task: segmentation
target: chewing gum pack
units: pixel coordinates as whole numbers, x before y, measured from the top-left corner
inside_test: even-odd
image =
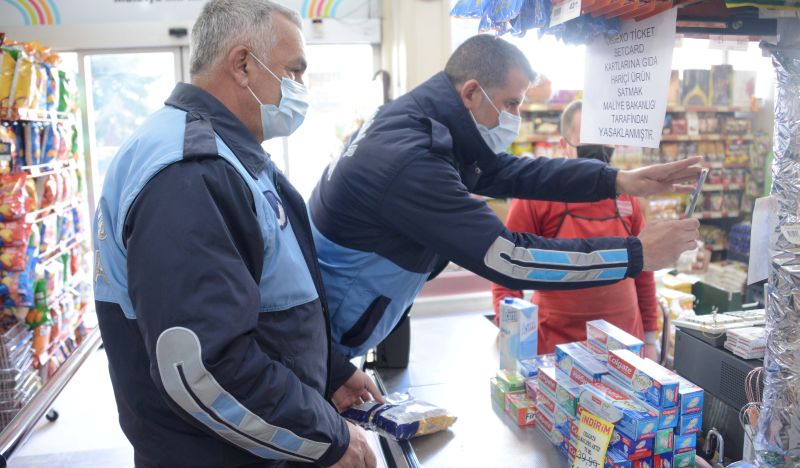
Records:
[[[671,408],[677,406],[678,392],[678,382],[669,371],[651,360],[642,358],[628,350],[611,350],[608,356],[608,372],[622,381],[626,386],[630,388],[634,395],[647,403],[660,408]]]

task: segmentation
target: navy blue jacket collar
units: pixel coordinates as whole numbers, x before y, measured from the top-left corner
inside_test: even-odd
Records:
[[[165,104],[199,116],[204,119],[210,121],[214,130],[230,148],[252,177],[255,178],[269,163],[269,157],[255,137],[237,117],[221,102],[209,93],[194,85],[186,83],[178,83]]]
[[[463,104],[460,97],[452,83],[444,72],[440,72],[410,92],[410,94],[426,116],[431,118],[446,126],[449,130],[453,141],[453,154],[460,163],[465,164],[477,163],[481,166],[485,167],[495,161],[496,155],[488,146],[483,139],[477,128],[476,123],[468,110]]]

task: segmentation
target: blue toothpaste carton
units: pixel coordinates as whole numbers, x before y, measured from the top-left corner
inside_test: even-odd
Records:
[[[671,372],[651,360],[642,358],[627,350],[611,350],[608,356],[608,370],[610,374],[616,377],[624,383],[626,387],[630,389],[636,397],[658,408],[672,408],[677,406],[679,384]]]
[[[679,375],[672,372],[672,374],[679,384],[678,397],[679,414],[685,414],[697,412],[702,412],[704,403],[704,390],[700,387]]]
[[[695,468],[695,461],[696,451],[692,449],[691,451],[679,453],[674,453],[673,460],[673,468]]]
[[[638,440],[655,437],[658,421],[657,415],[650,412],[627,396],[602,383],[583,384],[580,399],[580,405],[588,411],[608,421],[616,424],[616,430],[627,435],[634,440]]]
[[[570,416],[577,417],[578,413],[577,409],[582,388],[567,378],[557,375],[556,380],[557,384],[555,397],[556,403],[565,409]]]
[[[678,421],[678,408],[676,407],[665,409],[655,407],[640,399],[623,383],[610,374],[603,377],[602,382],[612,388],[622,393],[627,394],[635,401],[645,408],[659,417],[658,429],[676,428]]]
[[[653,468],[653,457],[651,456],[652,457],[647,457],[639,459],[633,461],[632,468]]]
[[[540,368],[551,367],[555,366],[555,357],[553,353],[539,356],[528,359],[524,359],[517,361],[517,370],[524,378],[528,379],[537,377]]]
[[[590,382],[599,382],[602,376],[608,373],[608,369],[589,352],[588,349],[578,343],[558,344],[555,351],[557,367],[574,381],[580,385]]]
[[[606,457],[605,468],[632,468],[632,462],[626,459],[623,455],[619,453],[614,450],[608,450],[606,453]]]
[[[700,431],[702,426],[702,412],[698,413],[684,414],[679,416],[678,425],[675,430],[676,435],[683,435],[694,434]]]
[[[656,432],[653,451],[655,455],[660,455],[668,452],[672,453],[674,449],[674,431],[671,429],[663,429]]]
[[[623,455],[629,460],[635,460],[647,457],[652,456],[654,439],[650,438],[635,441],[626,435],[614,429],[608,448],[614,450]]]
[[[681,453],[691,451],[696,448],[696,432],[691,434],[683,435],[676,435],[674,444],[674,453]]]
[[[595,353],[601,355],[607,355],[609,350],[626,349],[636,354],[641,356],[643,351],[644,343],[640,340],[621,329],[603,320],[594,320],[586,323],[587,341],[587,346]]]

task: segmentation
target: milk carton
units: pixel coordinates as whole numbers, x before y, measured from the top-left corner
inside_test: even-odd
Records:
[[[630,388],[634,395],[647,403],[660,408],[671,408],[677,406],[678,394],[678,382],[671,372],[649,359],[644,359],[627,350],[611,350],[608,356],[608,372],[623,382],[626,387]]]
[[[538,320],[537,307],[529,302],[516,298],[505,298],[500,304],[500,319],[499,323],[500,329],[500,368],[508,370],[517,370],[517,361],[536,357],[538,333]]]

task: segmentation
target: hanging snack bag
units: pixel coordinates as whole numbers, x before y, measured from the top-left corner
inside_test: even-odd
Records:
[[[0,108],[10,107],[12,86],[18,65],[18,61],[21,51],[18,47],[7,47],[5,46],[0,49]]]
[[[23,172],[18,174],[4,175],[0,176],[0,221],[8,221],[22,218],[25,214],[33,209],[32,200],[27,196],[26,183],[26,176]]]
[[[15,137],[16,154],[12,162],[12,168],[16,170],[25,165],[25,149],[24,130],[24,126],[22,122],[15,121],[10,125],[11,131]]]
[[[47,208],[53,206],[57,202],[58,192],[58,181],[54,175],[50,175],[43,179],[43,187],[41,199],[41,208]]]
[[[60,142],[60,136],[57,130],[57,124],[50,122],[44,124],[43,128],[42,147],[42,154],[41,163],[46,164],[53,161],[58,158],[58,154]]]
[[[13,162],[16,156],[16,136],[13,132],[10,126],[0,124],[0,175],[10,174]]]
[[[42,154],[42,134],[43,127],[41,123],[37,122],[28,122],[23,125],[26,149],[25,154],[25,164],[29,166],[41,164]]]
[[[58,70],[55,65],[47,63],[43,67],[45,72],[46,84],[46,88],[45,109],[49,111],[55,111],[58,105],[59,93],[59,83]]]
[[[0,223],[0,247],[23,247],[27,245],[29,240],[32,226],[29,224],[22,221],[13,221]]]
[[[62,122],[58,122],[55,129],[58,135],[57,140],[56,155],[56,159],[61,160],[68,160],[71,156],[71,136],[69,131]]]
[[[476,19],[482,17],[489,4],[489,1],[479,0],[459,0],[451,10],[450,15],[457,18],[471,18]]]
[[[36,65],[32,56],[26,48],[19,56],[17,60],[17,67],[14,81],[12,83],[10,95],[12,106],[18,109],[30,109],[35,107],[38,103],[36,75],[35,69]]]
[[[72,92],[72,84],[70,78],[64,70],[58,70],[59,84],[59,101],[57,110],[60,112],[69,112],[72,108],[73,101]]]

